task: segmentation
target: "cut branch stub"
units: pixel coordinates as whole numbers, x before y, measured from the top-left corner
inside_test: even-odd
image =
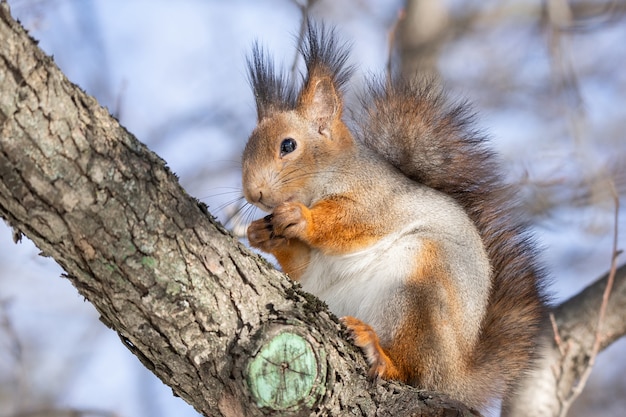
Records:
[[[300,327],[285,325],[264,326],[259,333],[263,338],[257,342],[256,353],[250,357],[246,370],[246,377],[250,392],[259,407],[277,411],[298,410],[304,406],[311,408],[321,399],[326,391],[325,384],[327,372],[326,354],[323,346],[309,334],[304,334]]]

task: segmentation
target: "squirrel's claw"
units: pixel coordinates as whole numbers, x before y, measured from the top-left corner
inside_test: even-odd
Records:
[[[308,210],[305,206],[300,203],[292,202],[285,202],[277,207],[272,214],[268,215],[263,218],[253,221],[248,228],[247,235],[250,245],[264,251],[269,252],[286,243],[289,239],[300,238],[305,230],[307,225],[305,214]]]
[[[354,343],[362,350],[370,367],[368,374],[372,378],[380,377],[386,379],[398,379],[399,374],[397,369],[381,346],[377,334],[371,326],[352,316],[345,316],[340,319],[342,323],[346,326]]]
[[[271,222],[271,215],[252,222],[247,230],[247,235],[250,245],[261,250],[268,252],[284,243],[286,239],[281,236],[277,236]]]

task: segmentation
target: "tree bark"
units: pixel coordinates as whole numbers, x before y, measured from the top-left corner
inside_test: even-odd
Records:
[[[118,333],[122,341],[151,371],[204,416],[221,416],[304,415],[398,416],[473,415],[465,406],[441,396],[391,382],[367,380],[363,357],[346,338],[341,326],[320,301],[304,292],[260,257],[252,254],[210,216],[203,205],[187,195],[162,160],[139,142],[89,96],[68,80],[11,16],[7,2],[1,1],[0,12],[0,215],[14,228],[16,239],[26,234],[41,250],[43,255],[53,257],[66,271],[65,277],[97,308],[104,323]]]
[[[16,238],[24,234],[65,269],[67,278],[99,311],[103,322],[118,333],[122,341],[152,372],[203,415],[216,416],[304,415],[399,416],[472,415],[471,411],[446,397],[391,382],[367,380],[363,357],[345,337],[341,327],[320,301],[303,291],[259,257],[252,254],[210,216],[203,205],[187,195],[162,160],[140,143],[89,96],[69,82],[12,17],[5,1],[0,4],[0,215],[14,228]],[[567,361],[549,335],[543,360],[513,404],[526,415],[554,415],[549,404],[559,403],[556,394],[546,403],[538,402],[539,394],[556,393],[575,380],[593,336],[605,278],[554,311],[561,338],[569,347]],[[603,348],[625,333],[626,268],[620,268],[609,304],[602,341]],[[567,377],[551,378],[555,363]]]
[[[530,417],[559,416],[566,408],[567,399],[580,383],[580,379],[589,363],[596,337],[599,337],[599,349],[603,350],[626,333],[626,264],[616,270],[614,284],[608,301],[606,313],[599,332],[597,328],[599,312],[608,278],[607,274],[567,301],[556,307],[553,311],[555,327],[545,328],[545,340],[537,367],[533,370],[517,396],[512,402],[509,416]]]

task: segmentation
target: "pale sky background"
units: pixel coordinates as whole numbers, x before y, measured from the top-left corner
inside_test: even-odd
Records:
[[[109,109],[129,131],[167,161],[189,193],[207,203],[213,212],[240,195],[239,155],[255,122],[254,102],[246,79],[245,58],[255,38],[261,41],[279,61],[291,66],[300,14],[294,3],[286,0],[242,1],[68,0],[8,0],[13,12],[72,81],[79,85]],[[21,347],[17,356],[10,339],[0,340],[0,386],[15,377],[21,384],[12,386],[13,397],[0,398],[0,416],[10,415],[16,404],[109,411],[123,417],[196,416],[192,408],[176,397],[123,346],[115,333],[101,324],[93,307],[82,299],[67,280],[59,278],[63,271],[53,261],[38,256],[38,251],[27,238],[19,245],[12,244],[11,230],[0,221],[0,307],[0,323],[9,320]],[[552,288],[560,299],[574,294],[609,269],[612,221],[610,207],[604,211],[564,210],[558,221],[544,222],[537,228],[538,239],[545,249],[544,260],[557,277]],[[526,169],[535,176],[558,168],[555,145],[546,144],[546,133],[529,114],[510,109],[481,108],[481,98],[471,87],[458,84],[458,71],[479,71],[482,64],[471,54],[476,45],[460,45],[442,57],[442,72],[459,90],[452,93],[478,101],[479,126],[493,136],[495,146],[513,170]],[[354,44],[352,62],[359,64],[355,84],[363,77],[383,71],[387,57],[387,33],[403,1],[362,1],[328,2],[313,14],[339,26],[340,33]],[[602,355],[591,384],[623,380],[624,369],[613,364],[623,362],[623,341]],[[588,94],[591,122],[601,123],[612,105],[614,92],[590,88]],[[548,70],[542,52],[526,51],[524,71],[529,79]],[[601,34],[603,42],[623,42],[622,32]],[[517,52],[502,40],[491,46],[513,54]],[[600,162],[607,148],[593,148]],[[564,163],[567,173],[576,169]],[[626,397],[622,390],[614,395]]]

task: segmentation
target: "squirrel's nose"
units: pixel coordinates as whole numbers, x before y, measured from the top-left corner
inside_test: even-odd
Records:
[[[263,191],[261,187],[256,186],[252,186],[252,184],[244,184],[244,196],[249,203],[255,204],[259,202],[263,199]]]
[[[264,204],[263,197],[264,199],[264,194],[263,189],[258,189],[254,191],[253,195],[253,199],[252,203],[257,203]]]
[[[256,188],[252,189],[244,189],[244,196],[248,202],[260,208],[265,211],[271,211],[272,206],[268,204],[267,197],[270,194],[262,188]]]
[[[273,205],[267,201],[264,201],[264,196],[263,191],[262,189],[258,191],[258,198],[254,204],[256,205],[265,211],[272,211],[273,209]],[[266,198],[268,194],[269,193],[266,193]],[[270,200],[271,202],[271,197]]]

